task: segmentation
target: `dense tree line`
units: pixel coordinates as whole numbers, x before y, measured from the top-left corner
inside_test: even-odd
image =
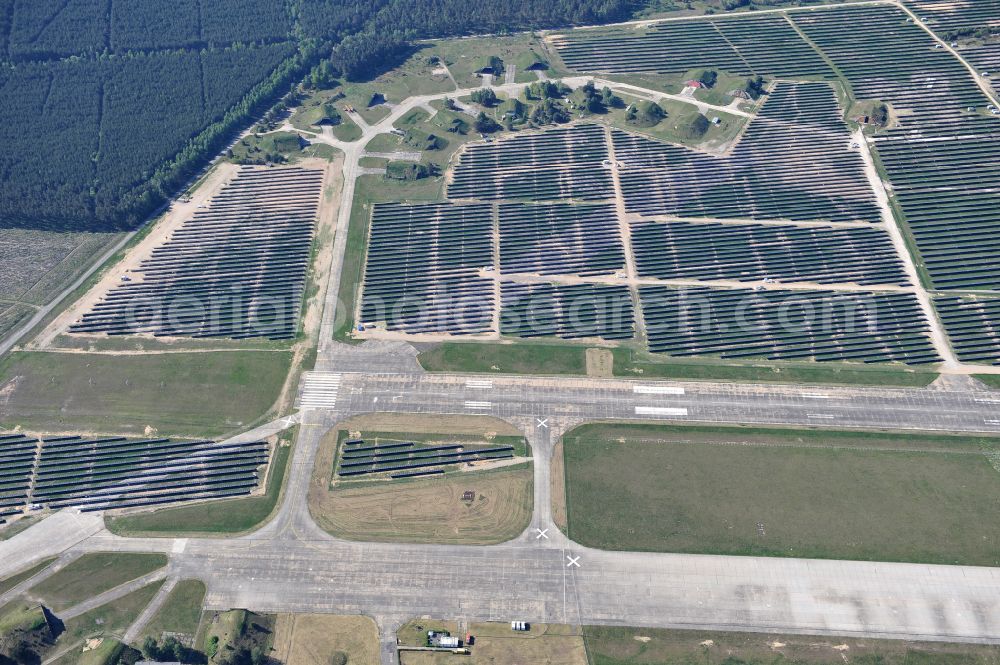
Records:
[[[285,2],[277,0],[201,0],[202,39],[210,44],[220,44],[234,42],[261,41],[273,41],[287,38],[291,34],[292,26],[291,15]]]
[[[280,0],[133,0],[110,3],[110,14],[107,0],[6,0],[14,3],[10,14],[9,55],[14,61],[48,59],[71,55],[95,54],[133,50],[153,50],[186,47],[225,46],[235,43],[266,43],[290,39],[292,31],[292,16],[289,6]]]
[[[140,50],[164,48],[178,48],[201,42],[201,25],[198,19],[199,13],[199,0],[171,0],[170,2],[146,3],[143,7],[143,11],[137,11],[137,4],[126,2],[111,2],[111,46],[117,50]]]
[[[60,61],[53,63],[30,63],[9,69],[0,91],[0,146],[0,225],[37,226],[48,228],[67,226],[83,229],[92,214],[90,191],[95,173],[93,158],[96,153],[101,104],[102,68],[91,62]]]
[[[475,33],[490,33],[561,27],[572,25],[604,23],[627,19],[640,4],[634,0],[551,0],[544,2],[533,0],[510,0],[492,3],[473,3],[466,0],[394,0],[379,11],[372,21],[376,31],[404,27],[418,38],[441,37]]]
[[[303,78],[318,59],[319,51],[315,43],[308,41],[302,44],[296,54],[283,62],[263,81],[255,86],[219,120],[209,125],[187,144],[175,157],[158,168],[150,180],[135,188],[119,200],[109,200],[107,210],[98,209],[97,213],[114,220],[119,224],[134,225],[160,205],[175,191],[188,181],[208,159],[220,152],[236,131],[248,124],[252,118],[260,115],[295,83]]]
[[[363,32],[373,16],[386,5],[389,0],[292,0],[292,13],[296,17],[304,35],[308,37],[336,41],[348,35]]]
[[[376,34],[372,32],[365,32],[354,35],[348,35],[334,47],[331,58],[334,66],[346,79],[354,81],[369,79],[403,61],[412,51],[412,47],[403,34],[398,32],[383,34]]]
[[[6,39],[0,57],[0,183],[0,224],[73,229],[128,228],[152,212],[225,146],[231,138],[307,75],[329,53],[330,59],[316,77],[362,79],[377,75],[411,53],[413,39],[607,22],[627,18],[642,0],[511,0],[501,3],[473,3],[463,0],[129,0],[0,0],[0,35]],[[535,110],[539,121],[562,121],[566,110],[552,103]]]
[[[396,64],[409,53],[408,40],[480,33],[493,33],[609,22],[626,19],[641,4],[641,0],[554,0],[547,2],[516,0],[498,3],[472,3],[465,0],[377,0],[370,2],[355,0],[299,0],[295,10],[305,34],[323,38],[341,40],[334,52],[333,63],[348,80],[360,80],[374,76]]]
[[[444,37],[467,34],[505,32],[611,22],[627,18],[643,3],[637,0],[508,0],[504,2],[480,3],[463,0],[300,0],[299,16],[306,33],[319,37],[336,37],[348,32],[365,32],[376,36],[404,31],[412,38]]]
[[[0,93],[5,102],[0,109],[0,191],[0,223],[55,228],[126,228],[145,216],[225,143],[225,136],[246,124],[288,89],[316,59],[314,44],[299,52],[288,43],[262,47],[172,52],[23,64],[7,69]]]
[[[49,58],[89,52],[100,52],[106,48],[107,3],[100,0],[14,0],[9,38],[9,51],[12,58]]]

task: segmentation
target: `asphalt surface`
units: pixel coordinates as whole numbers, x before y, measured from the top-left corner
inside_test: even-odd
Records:
[[[259,611],[362,613],[378,618],[388,646],[393,628],[409,617],[427,615],[461,619],[708,628],[1000,643],[1000,570],[989,568],[744,557],[608,552],[589,549],[571,542],[552,525],[549,506],[548,464],[553,444],[567,428],[590,419],[657,419],[634,414],[636,407],[686,409],[689,415],[671,420],[991,432],[1000,409],[1000,394],[970,389],[875,389],[512,377],[471,377],[406,373],[363,374],[341,373],[334,408],[304,410],[289,481],[278,515],[259,532],[233,539],[129,539],[110,535],[90,516],[60,516],[59,539],[44,522],[0,545],[0,575],[23,567],[24,559],[60,554],[68,558],[87,551],[163,551],[170,554],[169,579],[200,578],[208,584],[208,608],[249,607]],[[336,539],[319,529],[309,516],[305,496],[319,441],[343,417],[375,410],[441,413],[486,413],[513,421],[529,436],[535,460],[535,511],[530,527],[514,542],[487,547],[359,543]],[[411,358],[402,348],[354,347],[359,355],[377,352],[404,367]],[[815,422],[814,414],[835,415],[834,421]],[[382,649],[390,663],[392,649]],[[469,408],[470,402],[491,406]]]
[[[872,428],[1000,433],[1000,396],[967,380],[965,389],[907,389],[832,387],[589,379],[581,378],[488,377],[488,387],[483,387],[484,377],[410,373],[341,373],[336,412],[359,413],[378,411],[491,415],[506,419],[545,417],[583,421],[609,419],[670,420],[688,422],[791,425],[845,428]]]

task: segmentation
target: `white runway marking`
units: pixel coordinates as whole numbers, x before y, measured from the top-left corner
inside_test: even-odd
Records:
[[[492,406],[491,402],[485,401],[465,401],[465,407],[469,409],[491,409]]]
[[[829,395],[814,393],[804,393],[803,397],[811,399],[831,399],[831,396]]]
[[[987,424],[998,425],[1000,425],[1000,420],[996,419],[986,419],[983,421]]]
[[[987,403],[1000,404],[1000,399],[981,398],[977,398],[973,400],[978,403]]]
[[[685,408],[663,407],[635,406],[635,415],[650,415],[673,416],[687,416],[689,411]]]
[[[669,386],[636,385],[633,389],[634,394],[652,394],[675,395],[684,395],[685,391],[684,388]]]
[[[304,409],[317,409],[324,408],[331,409],[335,407],[341,379],[341,374],[322,372],[306,372],[300,407]]]
[[[837,416],[829,414],[820,414],[810,413],[806,415],[808,418],[821,419],[833,419]]]
[[[479,389],[493,389],[493,384],[492,380],[483,380],[471,379],[466,381],[466,388]]]

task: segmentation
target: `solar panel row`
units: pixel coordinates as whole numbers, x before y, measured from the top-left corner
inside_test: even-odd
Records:
[[[137,271],[109,292],[71,328],[71,332],[117,335],[147,334],[169,336],[289,339],[295,336],[324,173],[316,169],[286,168],[262,170],[245,167],[212,201],[207,210],[199,210],[146,258]]]
[[[86,438],[78,436],[65,436],[42,440],[19,435],[0,437],[0,519],[21,513],[31,503],[56,509],[72,505],[87,511],[177,502],[250,493],[258,484],[258,469],[268,461],[268,446],[264,441],[236,444],[226,444],[209,441],[173,441],[169,439],[128,440],[123,437]]]

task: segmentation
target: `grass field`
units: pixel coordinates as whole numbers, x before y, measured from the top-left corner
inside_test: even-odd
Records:
[[[927,386],[939,376],[936,372],[887,367],[855,365],[797,365],[723,364],[716,362],[665,361],[659,362],[643,359],[626,346],[612,349],[614,357],[614,375],[623,377],[788,383],[814,383],[860,385]],[[517,342],[511,344],[447,342],[419,354],[418,360],[425,370],[435,372],[462,372],[520,374],[583,375],[587,374],[586,347],[576,344]]]
[[[356,141],[362,137],[362,131],[358,125],[351,119],[349,115],[345,113],[342,117],[341,122],[332,127],[332,134],[339,140],[345,142],[351,142]]]
[[[34,566],[9,577],[0,580],[0,595],[15,587],[19,584],[29,579],[49,566],[55,559],[55,557],[44,560]]]
[[[277,616],[272,656],[284,665],[327,665],[338,662],[338,654],[344,654],[349,665],[379,665],[379,638],[378,627],[371,618],[362,616],[343,616],[316,614],[283,614]]]
[[[635,628],[586,626],[582,630],[591,665],[757,665],[995,665],[1000,662],[1000,647],[970,644],[948,644],[831,637]]]
[[[168,558],[163,554],[127,553],[103,553],[99,552],[84,555],[30,589],[28,594],[39,599],[56,613],[115,587],[140,577],[165,566]]]
[[[29,515],[20,518],[0,528],[0,542],[7,540],[29,528],[42,518],[38,515]]]
[[[664,99],[659,102],[659,106],[666,112],[666,117],[653,126],[644,126],[626,121],[625,107],[639,103],[643,99],[627,94],[619,94],[624,103],[624,107],[609,109],[606,113],[593,115],[592,118],[630,132],[647,135],[655,139],[681,145],[696,146],[709,150],[723,151],[740,133],[746,123],[743,117],[727,113],[710,111],[705,116],[710,119],[716,116],[719,120],[719,124],[711,124],[706,132],[700,136],[689,136],[685,131],[694,117],[699,113],[697,106],[677,100]],[[733,100],[727,99],[723,104],[727,104]]]
[[[279,445],[274,455],[265,494],[242,498],[211,501],[153,511],[105,517],[106,527],[115,534],[132,537],[173,537],[186,534],[239,534],[252,530],[266,520],[274,510],[281,493],[292,448],[286,445]]]
[[[433,43],[426,53],[437,55],[446,63],[455,80],[460,88],[469,88],[481,85],[482,79],[475,73],[479,68],[485,66],[487,57],[496,56],[501,58],[507,68],[515,66],[515,81],[528,82],[536,80],[535,72],[519,71],[516,67],[517,62],[526,54],[532,51],[553,65],[551,57],[544,49],[536,36],[529,33],[520,33],[513,35],[444,40]],[[557,78],[563,76],[565,72],[553,68],[546,72],[549,78]]]
[[[265,352],[235,351],[210,353],[183,353],[140,355],[106,355],[75,353],[15,353],[0,362],[0,425],[49,432],[106,432],[140,435],[150,426],[161,435],[209,437],[250,426],[267,415],[279,396],[290,367],[291,353],[284,351]]]
[[[975,378],[987,386],[991,388],[996,388],[1000,389],[1000,375],[978,374],[980,375],[973,375]]]
[[[330,482],[340,431],[331,431],[320,444],[311,481],[308,500],[311,513],[318,525],[333,535],[354,540],[424,543],[492,544],[511,540],[527,528],[532,513],[533,475],[527,464],[480,472],[459,472],[432,479],[342,484],[331,489]],[[476,494],[474,501],[463,501],[463,492],[474,490]]]
[[[199,580],[181,580],[172,589],[157,612],[143,630],[143,637],[150,636],[159,641],[165,632],[195,636],[199,627],[206,588],[203,582]]]
[[[920,562],[1000,566],[1000,522],[995,518],[1000,507],[1000,475],[982,451],[1000,446],[1000,439],[924,435],[686,426],[593,424],[577,428],[563,437],[569,536],[579,543],[603,549]]]
[[[533,624],[529,633],[516,633],[511,631],[509,623],[472,623],[468,629],[475,637],[470,656],[440,653],[400,651],[400,665],[447,665],[462,663],[478,665],[587,665],[587,657],[580,628],[560,625]],[[422,646],[425,642],[427,630],[447,631],[452,635],[464,637],[455,622],[417,619],[402,627],[398,634],[401,643],[405,645]]]
[[[53,662],[57,665],[78,665],[84,661],[82,654],[84,640],[94,637],[122,635],[142,611],[152,600],[164,582],[160,580],[72,619],[65,622],[65,630],[57,642],[56,649],[60,651],[75,643],[76,645],[70,652]]]

